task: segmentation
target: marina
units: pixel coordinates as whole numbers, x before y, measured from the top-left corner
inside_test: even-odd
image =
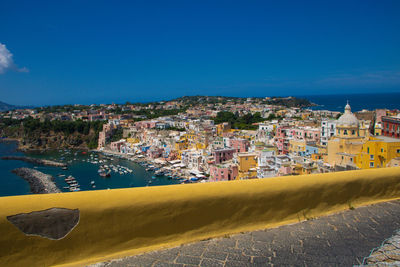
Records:
[[[33,158],[53,160],[59,162],[66,163],[67,167],[60,167],[37,165],[28,162],[13,160],[0,160],[0,180],[3,186],[0,189],[0,196],[5,196],[31,194],[29,184],[11,171],[16,168],[25,167],[31,168],[52,176],[55,184],[63,192],[71,192],[93,190],[154,186],[178,184],[182,181],[178,179],[172,179],[164,175],[159,175],[153,180],[155,165],[153,170],[146,171],[148,164],[144,162],[137,162],[116,156],[104,154],[92,151],[89,152],[85,151],[63,150],[26,153],[18,151],[16,142],[0,142],[0,156],[28,156]],[[101,170],[105,171],[106,176],[100,176]]]

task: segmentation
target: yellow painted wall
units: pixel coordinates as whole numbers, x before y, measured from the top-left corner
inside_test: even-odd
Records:
[[[306,151],[306,144],[305,140],[299,140],[291,139],[289,143],[289,152],[292,153],[299,154],[297,153],[302,152]]]
[[[127,138],[127,142],[132,144],[139,143],[140,140],[137,138]]]
[[[187,142],[181,140],[181,141],[175,143],[175,150],[179,151],[184,150],[188,149],[186,148],[188,147]]]
[[[365,142],[360,153],[357,158],[357,167],[362,169],[379,168],[385,167],[393,158],[400,157],[400,153],[397,153],[398,151],[400,152],[400,142],[387,142],[383,139],[372,137],[370,137],[368,141]],[[374,164],[371,167],[371,161]],[[371,159],[371,154],[373,156]]]
[[[238,174],[237,179],[240,179],[246,177],[256,177],[257,175],[256,166],[257,168],[257,161],[256,154],[249,153],[245,153],[241,154],[241,153],[237,155],[238,163]],[[249,170],[252,169],[254,170]]]
[[[257,167],[257,163],[256,154],[246,153],[244,154],[238,154],[237,159],[238,157],[239,169],[238,167],[239,172],[245,172],[249,171],[250,168],[254,168]]]
[[[272,227],[363,205],[400,198],[400,167],[375,170],[366,170],[298,176],[278,177],[266,179],[232,181],[211,183],[163,186],[53,194],[0,197],[0,266],[9,266],[83,265],[113,258],[136,254],[152,250],[234,233]],[[80,209],[80,222],[73,231],[63,239],[55,241],[35,236],[26,236],[5,218],[10,215],[47,209],[54,207]]]
[[[350,164],[357,164],[357,156],[344,156],[339,153],[345,153],[353,155],[358,155],[362,150],[363,142],[363,138],[348,138],[332,137],[328,142],[328,146],[327,150],[328,154],[327,161],[330,165],[334,166],[335,165],[339,165],[344,166]],[[353,161],[349,160],[352,158]]]

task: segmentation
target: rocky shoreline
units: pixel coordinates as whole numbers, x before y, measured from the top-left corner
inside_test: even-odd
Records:
[[[13,172],[13,173],[21,177],[27,181],[30,185],[31,192],[35,194],[57,193],[61,193],[61,191],[60,190],[52,180],[52,176],[30,168],[18,168],[11,171]]]
[[[17,150],[23,152],[41,152],[54,150],[63,149],[77,149],[86,151],[90,151],[90,149],[85,145],[75,145],[71,144],[67,145],[59,143],[52,147],[45,146],[43,145],[33,144],[33,142],[27,142],[27,140],[23,140],[22,138],[8,137],[4,137],[0,139],[0,142],[15,142],[19,145],[18,146]]]
[[[67,165],[67,164],[49,160],[43,159],[38,159],[29,157],[19,156],[5,156],[0,159],[5,160],[18,160],[23,161],[34,164],[47,166],[60,167],[66,167]]]

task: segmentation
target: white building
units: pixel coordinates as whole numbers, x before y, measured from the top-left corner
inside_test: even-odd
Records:
[[[327,146],[328,142],[328,141],[331,137],[335,135],[336,129],[336,125],[337,121],[335,120],[325,120],[321,121],[321,129],[320,144],[323,146]]]

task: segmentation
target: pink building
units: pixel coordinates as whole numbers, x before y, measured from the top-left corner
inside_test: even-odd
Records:
[[[382,122],[382,117],[386,116],[387,114],[386,109],[376,109],[376,118],[375,123],[379,123]]]
[[[220,149],[214,150],[213,155],[215,164],[216,163],[221,163],[225,161],[230,160],[233,158],[233,154],[235,151],[235,150],[230,148],[226,148],[224,149]]]
[[[301,128],[296,128],[292,129],[292,136],[297,140],[304,140],[314,142],[318,142],[320,139],[320,130],[319,128],[303,127],[299,127]]]
[[[162,148],[152,148],[147,151],[148,158],[149,157],[153,159],[158,158],[159,158],[163,156],[164,149]]]
[[[291,129],[287,126],[281,126],[276,129],[275,142],[275,143],[277,147],[277,153],[280,155],[289,153],[289,141],[293,133],[293,129]]]
[[[231,139],[230,141],[230,145],[234,150],[235,148],[235,152],[240,153],[247,152],[250,146],[250,142],[248,140],[244,139]]]
[[[157,121],[138,121],[140,122],[135,122],[134,124],[137,129],[148,129],[155,128],[157,123]]]
[[[125,141],[117,141],[115,142],[111,142],[110,146],[111,150],[116,152],[120,152],[120,147],[125,144]]]
[[[103,129],[100,133],[99,131],[98,145],[98,149],[105,147],[106,142],[107,140],[111,135],[111,125],[107,124],[103,124]]]
[[[224,163],[226,164],[218,165],[211,165],[210,168],[210,181],[224,181],[235,180],[238,174],[238,166],[234,164],[230,163]]]

